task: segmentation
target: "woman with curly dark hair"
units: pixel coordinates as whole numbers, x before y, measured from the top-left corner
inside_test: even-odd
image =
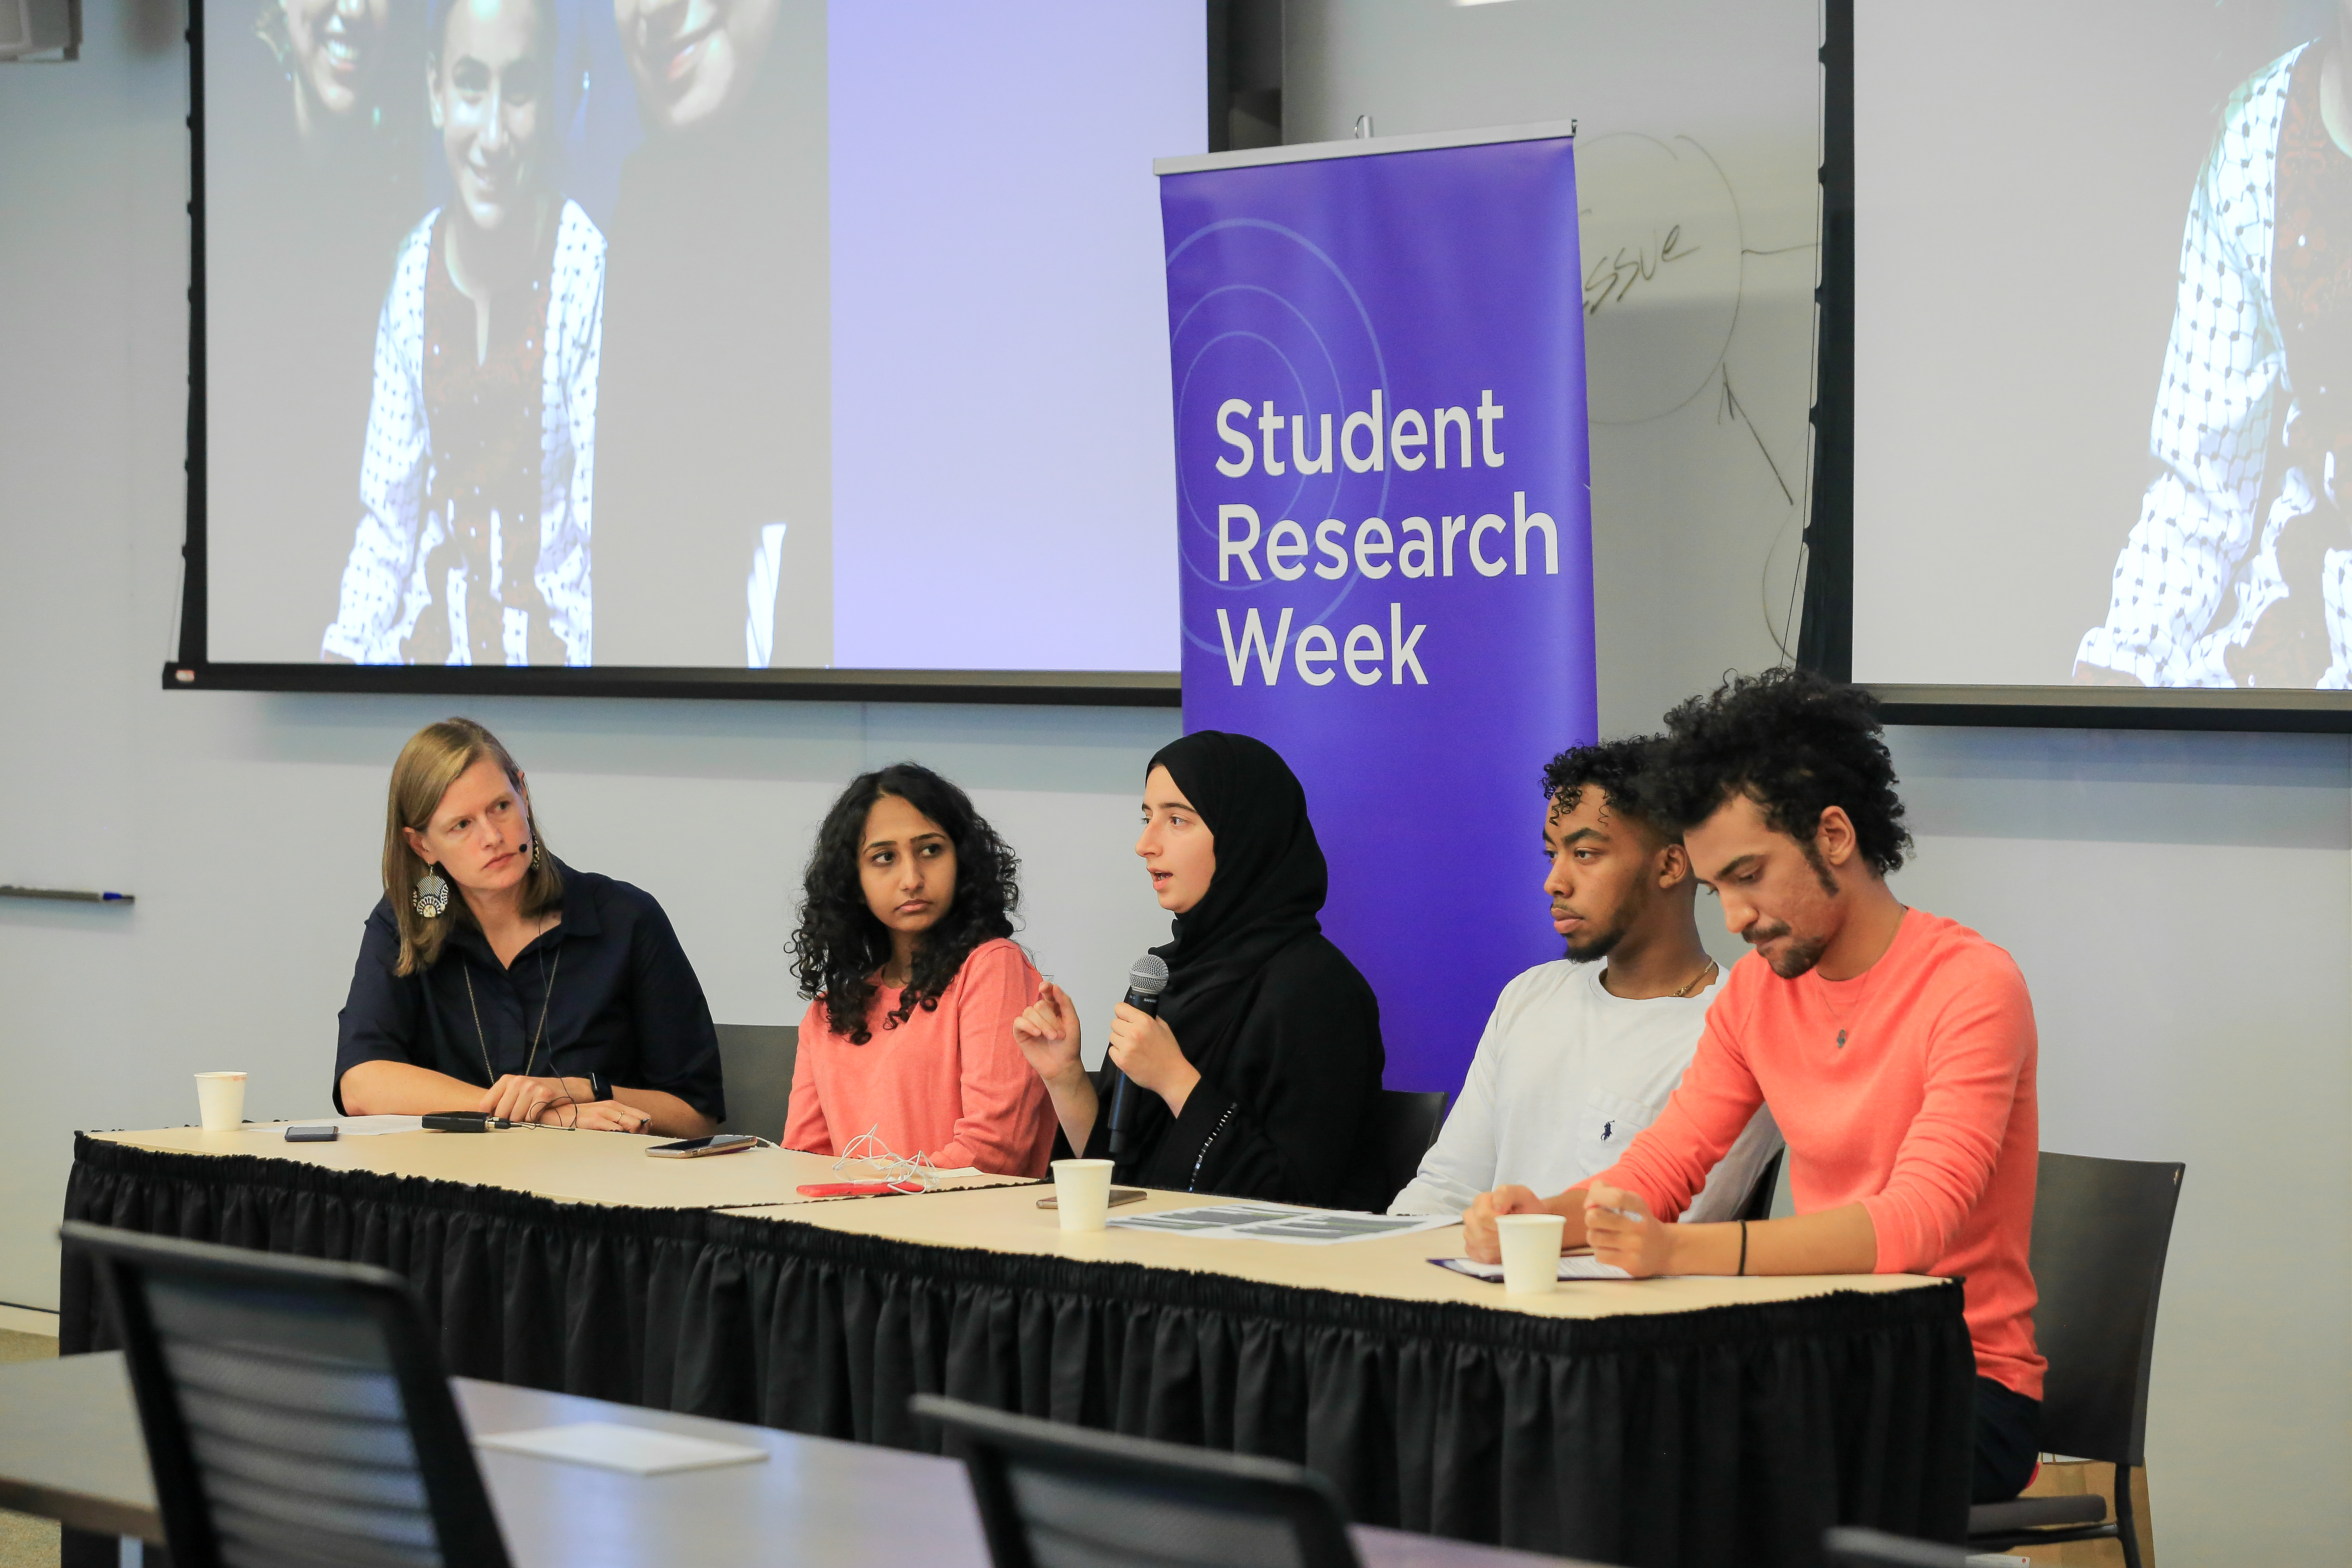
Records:
[[[992,1173],[1043,1175],[1055,1129],[1049,1099],[1013,1038],[1013,1020],[1037,997],[1042,977],[1012,936],[1019,860],[954,784],[915,763],[900,763],[856,778],[826,814],[804,874],[802,921],[793,941],[794,975],[810,1004],[802,1022],[783,1144],[792,1149],[835,1154],[869,1131],[899,1156],[923,1155],[942,1169],[975,1167]]]

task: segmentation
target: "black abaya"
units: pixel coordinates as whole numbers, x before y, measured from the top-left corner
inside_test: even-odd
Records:
[[[1135,1147],[1120,1160],[1114,1179],[1158,1188],[1337,1207],[1376,1207],[1385,1201],[1370,1133],[1384,1062],[1376,997],[1352,963],[1321,933],[1317,916],[1328,892],[1328,874],[1297,780],[1274,750],[1247,736],[1202,731],[1164,747],[1149,766],[1165,768],[1214,837],[1216,868],[1208,893],[1175,922],[1174,941],[1156,950],[1171,968],[1160,1014],[1201,1079],[1176,1116],[1157,1095],[1143,1093],[1134,1117]],[[1086,1152],[1107,1155],[1108,1092]],[[1097,1086],[1106,1091],[1114,1075],[1107,1065]]]

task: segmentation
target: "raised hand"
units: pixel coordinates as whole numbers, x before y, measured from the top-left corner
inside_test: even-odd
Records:
[[[1049,1087],[1083,1071],[1080,1049],[1080,1023],[1076,1006],[1059,986],[1047,981],[1042,987],[1039,998],[1013,1021],[1013,1037],[1024,1058]]]

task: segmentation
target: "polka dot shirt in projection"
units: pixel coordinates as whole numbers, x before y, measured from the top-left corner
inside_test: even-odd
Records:
[[[2150,449],[2159,467],[2115,567],[2107,619],[2081,638],[2076,668],[2120,671],[2152,686],[2211,688],[2288,684],[2341,689],[2352,684],[2352,548],[2311,550],[2307,571],[2284,545],[2291,525],[2321,510],[2335,520],[2336,487],[2352,481],[2309,435],[2294,377],[2318,363],[2283,331],[2273,276],[2278,248],[2309,237],[2281,226],[2281,142],[2299,76],[2316,87],[2316,55],[2305,45],[2264,68],[2233,92],[2192,196],[2182,244],[2178,299],[2150,430]],[[2294,593],[2289,577],[2300,576],[2313,649],[2297,663],[2266,657],[2265,614]]]
[[[427,304],[440,212],[429,213],[401,245],[377,329],[373,393],[360,479],[362,515],[341,580],[338,616],[321,637],[321,654],[363,663],[593,662],[591,546],[594,444],[605,254],[605,239],[578,205],[563,204],[546,274],[535,295],[546,300],[543,332],[535,314],[522,345],[539,366],[536,484],[526,475],[519,505],[512,488],[442,482],[435,455],[485,446],[478,433],[434,432],[427,389]]]

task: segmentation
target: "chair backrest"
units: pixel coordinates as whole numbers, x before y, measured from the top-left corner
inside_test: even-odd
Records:
[[[1738,1213],[1733,1218],[1753,1223],[1770,1219],[1780,1174],[1786,1153],[1785,1149],[1776,1153],[1758,1173]]]
[[[1381,1089],[1375,1106],[1371,1145],[1379,1164],[1383,1206],[1415,1178],[1423,1158],[1435,1142],[1444,1122],[1448,1099],[1445,1091],[1413,1091]]]
[[[936,1395],[914,1395],[912,1411],[947,1428],[950,1450],[966,1460],[994,1568],[1360,1568],[1335,1489],[1318,1474],[1290,1463],[1182,1447],[1016,1416]]]
[[[2039,1299],[2034,1317],[2037,1345],[2049,1363],[2042,1414],[2042,1447],[2048,1451],[2132,1466],[2144,1463],[2146,1412],[2160,1287],[2185,1165],[2100,1159],[2044,1152],[2040,1155],[2031,1259]]]
[[[716,1025],[729,1114],[720,1130],[731,1133],[747,1133],[772,1140],[779,1139],[785,1125],[796,1057],[797,1026]]]
[[[280,1257],[68,1222],[60,1239],[89,1255],[110,1300],[134,1388],[172,1562],[179,1568],[272,1568],[329,1563],[398,1568],[507,1568],[507,1550],[446,1377],[405,1281],[381,1268]]]
[[[1825,1558],[1832,1568],[1965,1568],[1971,1559],[1968,1549],[1942,1543],[1913,1540],[1866,1528],[1839,1527],[1826,1531],[1823,1543]]]

